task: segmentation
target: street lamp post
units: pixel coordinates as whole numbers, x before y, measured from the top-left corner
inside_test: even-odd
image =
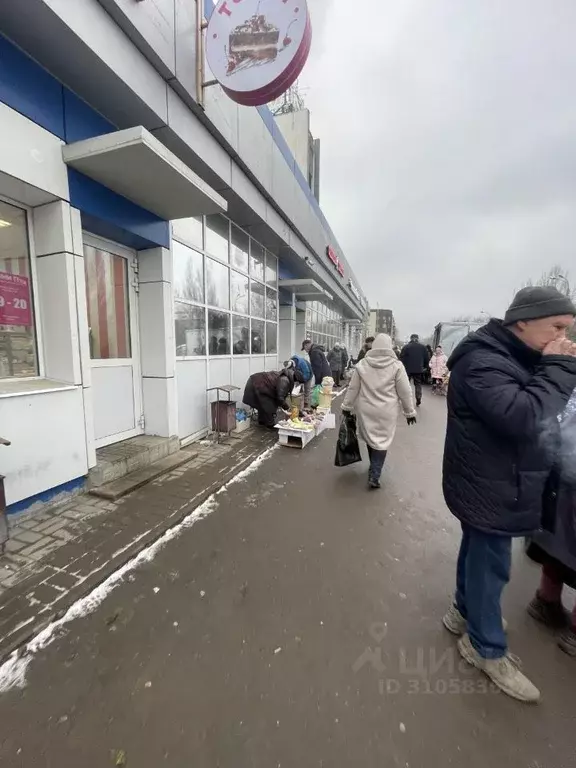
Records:
[[[558,281],[562,281],[564,287],[564,291],[565,295],[570,296],[570,285],[569,281],[563,274],[558,274],[552,277],[551,276],[549,283],[561,290],[557,285]]]

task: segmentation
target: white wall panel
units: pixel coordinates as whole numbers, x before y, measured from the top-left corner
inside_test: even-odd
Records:
[[[196,3],[192,0],[175,0],[175,43],[176,65],[176,82],[175,87],[181,86],[192,98],[196,99]]]
[[[267,356],[265,363],[267,371],[275,370],[279,370],[280,367],[277,354],[276,356]]]
[[[95,431],[96,440],[131,430],[135,428],[133,368],[129,366],[122,366],[94,367],[92,371],[92,391]]]
[[[205,107],[208,117],[236,152],[239,152],[239,133],[240,117],[239,110],[245,109],[240,107],[233,101],[219,88],[212,87],[205,90]]]
[[[197,433],[207,427],[207,410],[206,406],[207,398],[206,392],[207,386],[207,360],[177,360],[176,365],[176,380],[178,403],[178,433],[181,439]]]
[[[134,2],[134,0],[98,0],[101,4],[119,24],[130,38],[135,39],[146,55],[164,68],[163,76],[175,75],[175,11],[174,0],[153,0],[146,2]],[[194,5],[194,1],[189,4]]]
[[[80,387],[72,390],[0,398],[0,422],[2,426],[2,435],[11,440],[12,445],[2,451],[2,473],[6,476],[5,485],[8,505],[12,504],[87,474],[88,469],[86,451],[82,391]]]
[[[210,387],[227,385],[231,383],[232,372],[231,369],[231,358],[225,358],[219,359],[217,358],[213,358],[209,360],[208,367],[208,386]],[[211,393],[211,400],[216,399],[215,393]]]
[[[237,400],[240,401],[242,397],[245,386],[250,375],[250,358],[238,356],[233,359],[232,367],[233,369],[232,379],[231,383],[240,388],[240,392],[237,393]]]
[[[48,201],[51,196],[64,199],[69,199],[67,169],[62,159],[62,142],[52,134],[4,104],[0,102],[0,172],[31,185],[49,194],[44,200],[23,199],[19,201],[33,205]],[[2,192],[7,195],[11,192],[2,186]]]
[[[273,139],[257,110],[253,108],[238,106],[239,117],[238,130],[238,153],[242,159],[267,190],[271,192],[273,144]]]
[[[266,370],[266,363],[265,358],[262,354],[261,356],[252,356],[250,359],[250,374],[261,372]]]

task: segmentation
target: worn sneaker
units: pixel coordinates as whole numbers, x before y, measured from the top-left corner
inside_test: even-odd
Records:
[[[369,478],[368,482],[368,486],[369,490],[373,490],[380,489],[381,487],[380,481],[372,478]]]
[[[517,700],[528,703],[537,703],[540,698],[540,692],[534,685],[520,670],[517,660],[510,655],[497,659],[484,659],[473,646],[468,635],[466,633],[458,642],[458,649],[465,661],[483,672],[501,690],[509,696]]]
[[[453,634],[460,637],[465,634],[467,630],[467,624],[466,620],[453,602],[442,620],[442,621],[446,629]],[[504,631],[506,632],[508,628],[508,623],[503,617],[502,622]]]
[[[467,624],[466,620],[454,603],[452,603],[443,618],[442,621],[446,629],[451,633],[457,636],[461,636],[465,634],[467,629]]]
[[[558,645],[562,651],[564,651],[568,656],[576,657],[576,629],[570,627],[561,632],[558,638]]]
[[[560,601],[555,602],[544,600],[537,593],[526,609],[528,613],[534,620],[553,630],[559,630],[566,629],[569,625],[569,617],[568,613]]]

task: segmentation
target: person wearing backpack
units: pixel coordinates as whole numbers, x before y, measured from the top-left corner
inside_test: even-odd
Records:
[[[303,356],[294,354],[291,359],[294,364],[295,370],[299,371],[302,377],[302,387],[304,398],[304,408],[310,408],[312,391],[314,384],[314,378],[310,362]]]

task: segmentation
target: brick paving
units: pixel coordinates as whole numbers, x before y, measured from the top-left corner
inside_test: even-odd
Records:
[[[169,529],[179,522],[210,495],[241,471],[274,442],[274,437],[254,431],[249,431],[225,446],[205,441],[196,445],[196,457],[117,502],[104,501],[87,495],[77,496],[67,502],[36,513],[24,514],[10,519],[10,536],[4,557],[0,557],[0,660],[47,624],[62,615],[73,602],[88,592]]]

